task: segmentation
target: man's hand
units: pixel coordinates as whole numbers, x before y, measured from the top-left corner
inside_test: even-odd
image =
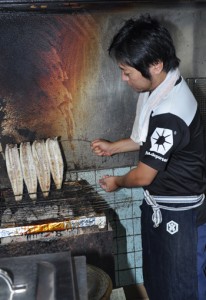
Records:
[[[110,156],[112,155],[111,148],[112,143],[108,141],[101,139],[96,139],[98,140],[94,140],[91,144],[91,148],[94,153],[99,156]]]
[[[113,176],[106,175],[102,177],[99,181],[99,183],[102,189],[103,189],[107,192],[112,192],[114,191],[119,187],[116,182],[116,178],[117,177]]]
[[[91,144],[91,148],[94,153],[99,156],[111,156],[120,153],[126,152],[135,151],[139,150],[139,145],[129,138],[128,139],[124,139],[113,142],[108,141],[103,139],[98,139],[94,140]]]

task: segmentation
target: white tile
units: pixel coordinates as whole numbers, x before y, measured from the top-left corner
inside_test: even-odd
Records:
[[[134,266],[140,268],[142,268],[142,252],[141,251],[137,251],[135,252],[134,253]]]
[[[142,244],[141,235],[135,235],[134,238],[135,251],[141,251],[142,249]]]
[[[119,282],[120,286],[123,286],[133,284],[135,283],[135,279],[136,275],[135,269],[131,269],[129,270],[125,270],[120,272],[119,277]]]

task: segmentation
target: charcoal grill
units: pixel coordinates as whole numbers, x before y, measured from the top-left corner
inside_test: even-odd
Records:
[[[72,255],[86,255],[88,263],[95,265],[108,273],[113,280],[114,278],[113,272],[114,266],[112,252],[112,231],[105,212],[108,207],[101,195],[96,191],[94,187],[84,180],[77,181],[64,181],[61,191],[56,189],[54,183],[52,183],[48,198],[44,198],[41,190],[37,191],[37,198],[35,202],[31,200],[28,193],[24,192],[23,196],[21,201],[17,202],[14,197],[13,191],[9,188],[2,189],[0,192],[0,212],[1,218],[0,237],[1,239],[0,252],[1,257],[16,256],[47,253],[63,251],[71,251]]]
[[[48,198],[44,199],[42,192],[38,191],[36,201],[31,200],[28,193],[24,193],[21,201],[15,201],[13,191],[9,188],[1,190],[1,204],[0,208],[1,218],[1,224],[0,233],[1,243],[5,243],[18,240],[22,241],[28,239],[28,235],[35,234],[35,239],[45,236],[53,236],[58,231],[64,231],[64,235],[72,235],[75,231],[75,234],[90,230],[99,229],[103,230],[108,226],[106,216],[101,207],[104,201],[98,193],[85,180],[75,181],[70,181],[64,182],[61,190],[56,190],[53,184],[52,185]]]

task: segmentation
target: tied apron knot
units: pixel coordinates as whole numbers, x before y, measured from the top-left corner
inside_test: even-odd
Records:
[[[162,221],[162,217],[161,210],[159,209],[163,209],[173,211],[183,211],[195,208],[199,206],[203,203],[205,198],[205,194],[190,196],[154,196],[150,195],[149,191],[145,189],[144,194],[145,200],[148,205],[150,205],[153,210],[152,220],[155,228],[159,226],[159,225]],[[164,205],[161,205],[157,202],[164,203],[170,203],[175,204],[179,203],[190,204],[192,205],[181,207],[172,207]]]
[[[147,203],[147,204],[151,206],[153,210],[152,219],[152,220],[154,224],[155,225],[153,225],[156,229],[162,221],[162,215],[160,209],[160,207],[153,197],[151,196],[147,190],[145,191],[144,192],[145,199]]]

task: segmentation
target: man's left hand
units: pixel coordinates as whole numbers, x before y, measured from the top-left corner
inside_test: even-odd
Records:
[[[114,191],[119,187],[116,182],[116,176],[112,176],[106,175],[102,177],[99,181],[99,183],[102,189],[103,189],[107,192],[112,192]]]

